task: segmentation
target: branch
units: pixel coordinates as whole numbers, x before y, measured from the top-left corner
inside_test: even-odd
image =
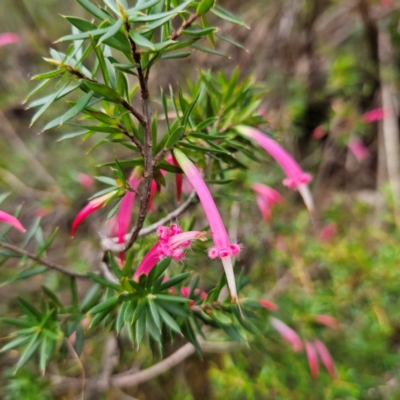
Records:
[[[86,387],[95,386],[101,391],[107,390],[109,387],[124,388],[136,386],[142,383],[150,380],[158,376],[176,366],[195,353],[195,349],[191,343],[187,343],[168,357],[156,364],[148,368],[131,374],[123,373],[117,374],[110,378],[109,385],[104,382],[100,382],[95,379],[90,379],[86,381]],[[223,353],[238,347],[238,343],[234,342],[208,342],[198,338],[199,343],[201,348],[204,353]],[[51,376],[53,383],[55,391],[59,392],[68,389],[78,388],[82,380],[75,378],[65,378],[58,376]]]
[[[196,197],[196,193],[197,192],[193,191],[185,202],[181,204],[178,208],[171,212],[166,216],[155,223],[151,225],[140,230],[137,237],[142,237],[147,235],[157,230],[158,227],[164,225],[177,218],[189,209],[195,204],[194,199]],[[120,252],[125,249],[126,245],[125,243],[129,241],[133,232],[133,231],[124,236],[124,243],[118,244],[116,238],[111,238],[103,237],[101,240],[101,246],[104,251]]]
[[[192,14],[187,21],[182,24],[180,28],[173,33],[171,34],[170,38],[171,40],[175,40],[182,35],[184,29],[189,28],[193,23],[193,22],[200,16],[196,14]]]
[[[0,247],[10,250],[18,254],[23,255],[36,262],[46,266],[51,269],[55,270],[71,277],[83,279],[89,279],[86,274],[76,273],[67,269],[64,267],[46,260],[42,258],[36,256],[36,255],[18,247],[2,241],[0,241]]]

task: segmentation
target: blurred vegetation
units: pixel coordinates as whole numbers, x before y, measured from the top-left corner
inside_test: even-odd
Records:
[[[251,76],[265,95],[261,106],[271,129],[314,176],[313,191],[318,208],[313,222],[294,193],[282,188],[280,169],[271,163],[264,169],[255,164],[246,172],[235,173],[234,178],[241,186],[225,185],[215,187],[226,221],[230,221],[230,233],[246,243],[237,266],[248,274],[250,283],[241,295],[254,299],[264,298],[275,302],[280,307],[276,314],[299,333],[304,341],[319,338],[327,345],[335,361],[338,376],[332,380],[324,369],[317,380],[311,378],[305,353],[295,353],[264,320],[266,335],[225,354],[194,356],[160,377],[126,391],[130,397],[113,389],[103,395],[92,393],[93,399],[259,399],[285,400],[290,399],[376,399],[395,400],[400,398],[400,295],[400,233],[396,219],[396,199],[388,185],[380,122],[364,123],[362,114],[381,106],[382,74],[390,80],[391,90],[398,100],[400,34],[398,28],[400,9],[397,2],[333,0],[258,0],[242,2],[236,0],[220,2],[244,19],[252,29],[247,30],[222,24],[221,32],[246,46],[248,53],[223,42],[218,49],[230,55],[230,59],[197,52],[187,60],[172,60],[166,69],[162,63],[157,66],[150,83],[154,91],[196,77],[199,69],[222,70],[230,76],[236,65],[240,66],[241,79]],[[64,44],[51,44],[55,39],[69,33],[69,27],[59,14],[83,16],[85,12],[72,0],[2,0],[0,4],[0,32],[17,32],[21,42],[0,48],[0,193],[13,192],[0,206],[7,212],[21,205],[21,220],[28,224],[40,217],[44,236],[48,236],[57,225],[60,229],[57,238],[47,253],[48,258],[81,272],[98,260],[98,232],[104,219],[91,217],[73,242],[68,236],[72,219],[101,184],[97,181],[90,190],[79,183],[79,173],[98,175],[97,165],[114,159],[113,149],[100,147],[85,156],[95,141],[56,141],[68,127],[38,135],[42,121],[29,128],[32,110],[25,111],[22,102],[32,87],[29,77],[47,70],[42,60],[50,46],[62,51]],[[32,361],[14,374],[14,366],[20,354],[15,350],[0,354],[0,398],[25,400],[80,398],[80,390],[72,389],[61,394],[54,392],[48,375],[38,379],[40,372]],[[44,284],[64,298],[68,298],[67,280],[53,272],[0,287],[0,315],[19,316],[17,295],[34,300]],[[273,184],[285,196],[285,202],[274,209],[270,223],[261,220],[250,185],[255,182]],[[106,338],[91,331],[86,338],[81,359],[87,376],[98,374]],[[116,371],[153,365],[150,350],[123,351]],[[50,374],[82,377],[82,366],[61,351]],[[172,190],[164,190],[158,198],[154,221],[173,208]],[[361,138],[370,155],[359,162],[346,146],[354,135]],[[218,275],[212,263],[200,266],[203,288]],[[330,315],[339,321],[338,327],[330,328],[315,323],[315,315]],[[9,262],[0,268],[1,282],[15,275],[15,263]],[[67,108],[60,102],[46,116],[49,122]],[[379,53],[382,47],[391,53],[390,63],[383,68]],[[9,326],[0,322],[0,340],[6,340],[11,331]],[[45,175],[27,157],[25,147],[49,174]],[[319,126],[326,134],[318,141],[312,135]],[[79,293],[83,298],[88,288],[81,283]],[[184,224],[190,225],[189,216],[181,218]],[[121,159],[130,152],[118,150]],[[197,211],[198,224],[205,222]],[[320,234],[329,225],[329,235]],[[168,189],[174,184],[167,176]]]

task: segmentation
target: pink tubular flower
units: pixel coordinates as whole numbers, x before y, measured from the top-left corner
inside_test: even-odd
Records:
[[[88,189],[92,187],[94,182],[92,177],[87,174],[79,172],[77,175],[77,180],[81,186]]]
[[[276,191],[268,186],[258,183],[252,185],[253,192],[254,191],[256,195],[257,204],[260,210],[265,221],[269,221],[271,217],[271,209],[274,204],[282,201],[283,199],[281,195]]]
[[[303,349],[303,345],[301,340],[299,336],[295,331],[280,320],[274,317],[270,317],[270,321],[275,330],[280,334],[283,339],[290,343],[292,347],[294,352],[299,352]]]
[[[327,133],[323,126],[318,126],[313,130],[312,134],[312,138],[318,140],[324,137]]]
[[[378,108],[369,111],[363,114],[362,118],[364,123],[370,123],[378,121],[388,117],[391,117],[393,115],[393,111],[390,109]]]
[[[329,223],[322,228],[319,234],[319,239],[321,242],[328,243],[332,241],[337,232],[337,226],[336,224],[332,222],[333,223]]]
[[[313,343],[307,341],[305,344],[305,348],[308,361],[311,375],[313,379],[317,378],[319,374],[319,365],[317,353],[316,348]]]
[[[16,229],[22,232],[26,232],[26,230],[23,226],[18,219],[11,215],[5,212],[1,211],[0,212],[0,222],[2,222],[6,223],[10,225]]]
[[[94,199],[90,200],[88,204],[81,210],[75,218],[72,225],[71,233],[71,237],[74,237],[76,231],[81,222],[85,219],[92,213],[105,205],[108,200],[114,196],[117,192],[117,190],[108,193],[104,195]]]
[[[271,311],[276,311],[278,310],[278,306],[274,303],[270,301],[261,299],[262,300],[258,300],[258,303],[268,310]]]
[[[334,328],[338,326],[339,325],[339,321],[335,318],[331,316],[327,315],[316,315],[315,317],[315,321],[318,323],[327,327]]]
[[[301,168],[291,155],[284,150],[278,143],[257,129],[250,127],[241,125],[241,126],[236,127],[237,131],[246,137],[255,140],[267,152],[275,159],[287,175],[287,179],[284,179],[283,184],[288,187],[297,189],[302,197],[309,212],[313,212],[314,208],[313,198],[307,184],[312,180],[312,176],[308,173],[304,173]]]
[[[157,234],[159,238],[159,242],[150,249],[141,262],[135,273],[134,278],[137,281],[142,274],[148,275],[154,266],[162,259],[168,256],[170,256],[176,260],[181,260],[184,256],[184,248],[190,246],[191,241],[197,239],[202,240],[206,240],[206,232],[194,231],[182,232],[181,228],[176,224],[172,224],[169,228],[165,226],[160,226],[157,230]]]
[[[16,33],[6,32],[8,33],[4,33],[0,34],[0,46],[2,46],[18,42],[19,40],[19,35],[15,34]]]
[[[353,138],[353,139],[349,141],[348,146],[350,150],[358,161],[360,162],[369,157],[369,153],[370,154],[368,149],[359,138]]]
[[[240,251],[240,246],[236,244],[231,244],[227,232],[217,208],[208,188],[194,164],[190,161],[184,153],[179,150],[175,149],[174,155],[179,165],[197,193],[208,221],[210,228],[212,237],[215,247],[209,249],[208,254],[211,259],[221,258],[224,269],[226,275],[232,301],[237,301],[237,293],[234,272],[233,274],[232,255],[237,255]]]
[[[336,375],[336,371],[335,367],[334,362],[329,351],[323,342],[318,339],[314,341],[315,350],[316,349],[320,357],[323,364],[331,377],[334,378]]]
[[[117,229],[118,237],[118,243],[124,243],[124,236],[128,231],[131,220],[133,206],[136,194],[135,192],[129,191],[124,196],[122,200],[119,208],[117,220],[118,226],[118,231]],[[132,189],[136,191],[142,179],[142,176],[136,167],[132,172],[128,182]]]

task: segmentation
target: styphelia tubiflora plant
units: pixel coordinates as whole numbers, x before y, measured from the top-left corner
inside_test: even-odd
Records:
[[[84,330],[97,326],[128,339],[138,348],[143,342],[162,353],[165,343],[182,336],[201,353],[202,347],[199,337],[207,338],[210,330],[220,332],[236,341],[248,342],[253,334],[266,334],[266,313],[281,312],[275,302],[240,295],[246,283],[242,273],[235,278],[233,260],[241,251],[241,246],[228,237],[225,202],[217,202],[217,198],[225,195],[215,187],[233,188],[238,172],[245,173],[255,151],[254,142],[264,148],[280,165],[287,175],[284,184],[299,191],[311,213],[314,208],[308,185],[311,179],[282,147],[259,130],[266,121],[258,113],[261,100],[255,86],[249,78],[240,82],[237,68],[229,78],[201,70],[195,83],[187,82],[188,92],[169,89],[169,96],[161,89],[159,101],[154,101],[148,81],[168,66],[168,60],[188,57],[195,51],[224,56],[215,48],[220,40],[238,45],[219,33],[217,28],[210,26],[208,15],[241,26],[246,26],[241,20],[211,0],[154,0],[137,2],[105,0],[103,6],[84,0],[76,0],[91,15],[85,19],[71,16],[64,17],[72,26],[72,33],[59,39],[59,45],[72,42],[64,51],[51,49],[51,57],[46,59],[53,69],[32,78],[43,81],[28,97],[53,84],[54,91],[30,103],[27,107],[39,109],[31,119],[34,124],[52,104],[70,95],[69,111],[44,125],[43,132],[60,127],[79,126],[79,131],[62,135],[60,141],[78,137],[100,139],[93,147],[119,145],[130,152],[123,161],[118,155],[102,164],[100,168],[109,167],[110,175],[96,177],[105,187],[93,196],[72,222],[71,236],[75,236],[78,226],[90,215],[101,208],[108,209],[107,219],[115,223],[114,236],[101,242],[101,264],[82,273],[56,265],[41,257],[54,239],[55,233],[39,246],[37,254],[32,254],[1,241],[0,245],[43,265],[45,270],[56,270],[71,279],[71,305],[65,305],[49,288],[44,288],[44,305],[39,310],[24,300],[20,300],[26,317],[8,322],[24,328],[2,349],[22,348],[17,370],[37,352],[42,372],[57,355],[55,350],[64,343],[79,356],[83,348]],[[167,185],[170,174],[175,174],[176,200],[182,204],[168,213],[169,204],[151,208],[151,199],[159,188]],[[265,185],[255,183],[253,187],[264,219],[270,220],[270,207],[281,200],[281,195]],[[297,333],[274,316],[269,322],[299,352],[304,345]],[[90,280],[94,285],[82,299],[76,282],[81,279]],[[183,174],[193,187],[193,194],[181,200]],[[330,364],[322,345],[315,342],[309,349],[319,353],[325,366]],[[10,216],[0,213],[0,219],[23,231],[23,226]],[[193,208],[198,197],[203,210],[186,219],[184,214]],[[202,280],[205,269],[213,274],[214,281]],[[204,244],[209,238],[214,244],[207,250]],[[221,259],[224,274],[218,264],[209,260]],[[80,339],[71,345],[71,334]],[[109,380],[108,385],[118,381],[118,376]],[[116,261],[114,254],[120,254],[120,262]],[[236,269],[241,268],[238,256]],[[312,374],[316,376],[314,360]]]

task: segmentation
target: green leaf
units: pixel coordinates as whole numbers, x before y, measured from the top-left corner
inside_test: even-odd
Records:
[[[247,52],[249,52],[248,51],[245,46],[239,43],[228,37],[226,37],[220,34],[216,33],[215,35],[222,40],[239,48]]]
[[[183,273],[170,278],[164,282],[160,285],[159,290],[161,292],[169,288],[178,284],[187,278],[190,274],[190,272],[186,272],[188,273]]]
[[[59,308],[64,309],[64,307],[62,303],[58,297],[52,290],[47,287],[43,285],[42,288],[43,292],[56,304]]]
[[[0,321],[4,323],[10,324],[15,326],[27,328],[32,326],[32,321],[24,320],[26,319],[8,318],[0,318]]]
[[[186,127],[190,116],[193,109],[199,97],[200,93],[198,93],[196,97],[188,107],[185,111],[183,117],[182,124],[185,128]]]
[[[118,104],[122,103],[123,99],[119,93],[113,89],[105,85],[104,85],[86,80],[84,80],[85,85],[89,87],[89,89],[96,93],[101,95],[102,96],[107,100]]]
[[[152,318],[153,319],[158,330],[160,331],[161,329],[160,317],[158,312],[158,308],[156,304],[153,299],[148,299],[148,302],[150,311]]]
[[[146,324],[146,313],[144,312],[142,312],[137,320],[135,324],[135,338],[136,346],[139,347],[144,335]]]
[[[174,331],[180,334],[181,334],[181,330],[179,326],[176,322],[171,316],[168,312],[161,307],[160,308],[159,306],[158,311],[162,319],[169,328]]]
[[[147,308],[145,313],[146,317],[146,324],[147,330],[150,335],[156,342],[160,342],[161,340],[161,335],[160,330],[157,326],[153,316],[150,310]]]
[[[100,300],[100,298],[102,295],[101,289],[100,291],[101,285],[99,284],[94,284],[89,290],[81,302],[79,306],[80,312],[84,313]]]
[[[90,278],[94,281],[102,285],[103,286],[119,291],[121,288],[122,287],[118,284],[112,282],[92,272],[88,272],[87,274],[89,278]]]
[[[118,296],[114,296],[95,306],[88,311],[89,314],[96,314],[110,309],[120,302]]]
[[[138,0],[138,4],[134,7],[128,10],[127,11],[128,14],[133,13],[131,12],[142,11],[148,9],[159,3],[160,3],[161,0],[149,0],[151,1],[139,2]]]
[[[39,366],[43,374],[50,360],[50,357],[52,352],[54,348],[54,341],[49,339],[45,334],[40,345],[39,362]]]
[[[27,315],[29,315],[34,318],[38,320],[40,320],[42,317],[42,313],[28,301],[21,297],[18,297],[18,301],[20,302],[20,306],[24,311]]]
[[[182,138],[185,132],[185,127],[181,126],[179,126],[171,133],[170,134],[167,142],[165,146],[165,148],[169,150],[173,148],[176,143]]]
[[[65,122],[73,118],[79,114],[83,109],[85,109],[93,95],[93,91],[90,91],[90,92],[80,99],[79,102],[66,113],[63,115],[55,119],[46,125],[43,129],[43,131],[45,131],[55,127],[60,126]]]
[[[27,107],[28,109],[37,107],[47,103],[54,95],[55,94],[52,94],[48,95],[33,101],[28,104]],[[58,100],[80,87],[81,83],[82,82],[78,82],[73,84],[66,87],[60,92],[55,100]]]
[[[24,100],[23,103],[26,103],[30,97],[31,97],[37,93],[45,87],[51,80],[52,79],[46,79],[38,85],[31,91],[29,93]]]
[[[88,0],[77,0],[77,1],[79,4],[93,15],[99,19],[102,20],[108,19],[109,17],[107,13],[95,6]]]
[[[188,52],[184,52],[168,53],[162,55],[161,58],[164,59],[178,59],[185,58],[191,55],[193,53],[189,51]]]
[[[224,20],[240,26],[242,26],[248,29],[250,29],[248,25],[242,20],[224,8],[218,5],[215,8],[211,9],[211,12],[220,18]]]
[[[190,302],[190,299],[185,298],[172,295],[156,294],[155,297],[156,299],[163,300],[169,302],[186,303]]]
[[[52,78],[59,75],[63,74],[65,71],[62,69],[59,69],[51,71],[44,73],[35,75],[30,79],[33,80],[42,80]]]
[[[143,36],[138,33],[134,31],[130,31],[130,33],[129,33],[132,39],[135,43],[137,45],[151,50],[156,51],[155,44],[150,41]]]
[[[201,0],[197,8],[196,13],[199,16],[201,16],[207,12],[214,6],[215,0]]]
[[[123,302],[121,307],[120,307],[116,321],[116,325],[115,325],[117,333],[119,333],[123,327],[125,323],[125,315],[126,311],[130,304],[130,302]]]
[[[29,341],[30,337],[28,336],[21,336],[19,337],[18,337],[7,344],[0,349],[0,353],[2,353],[20,346],[21,345]]]
[[[15,275],[11,277],[5,281],[0,284],[0,288],[8,284],[18,280],[26,279],[32,276],[34,276],[40,274],[44,272],[49,268],[45,266],[41,266],[36,268],[32,268],[30,267]]]
[[[224,57],[229,58],[230,58],[230,56],[216,50],[193,44],[191,47],[197,50],[207,53]]]
[[[167,301],[161,300],[156,300],[158,299],[155,300],[159,306],[165,308],[169,313],[186,318],[188,315],[188,313],[181,307]]]
[[[110,263],[111,268],[114,274],[119,280],[122,279],[123,276],[121,268],[118,266],[115,260],[114,255],[110,252],[109,251],[108,256]]]
[[[22,353],[21,357],[19,359],[15,369],[16,371],[22,367],[30,358],[39,346],[41,342],[39,338],[39,333],[35,333],[32,337],[30,341]]]

